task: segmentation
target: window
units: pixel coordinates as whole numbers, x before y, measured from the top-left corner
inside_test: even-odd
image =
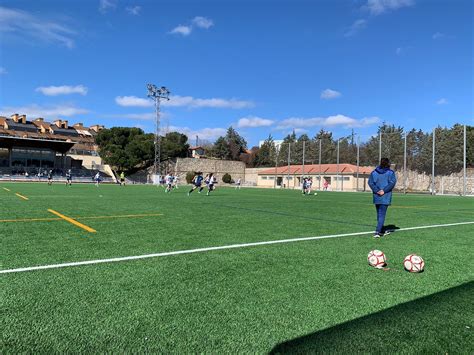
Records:
[[[263,180],[267,180],[267,176],[261,176],[262,181]]]

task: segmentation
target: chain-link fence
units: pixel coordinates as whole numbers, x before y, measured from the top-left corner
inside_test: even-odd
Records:
[[[430,132],[412,130],[406,132],[403,128],[391,126],[382,126],[377,133],[364,140],[355,132],[346,137],[334,138],[331,132],[321,131],[311,140],[306,134],[298,138],[294,136],[275,146],[272,153],[275,171],[267,177],[274,180],[274,187],[287,188],[300,188],[305,177],[311,180],[314,188],[321,190],[350,191],[368,191],[367,181],[370,173],[382,157],[390,160],[392,169],[396,172],[398,180],[396,190],[406,192],[418,192],[434,194],[474,195],[474,126],[455,125],[451,128],[437,128]]]

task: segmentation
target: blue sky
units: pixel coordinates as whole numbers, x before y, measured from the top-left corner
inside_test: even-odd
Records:
[[[378,124],[385,122],[410,128],[431,129],[434,125],[473,124],[473,6],[470,0],[381,0],[314,1],[226,0],[216,1],[87,0],[51,1],[3,0],[0,6],[0,114],[26,113],[32,118],[41,116],[51,120],[58,117],[90,125],[98,123],[109,126],[137,126],[153,132],[153,106],[146,98],[146,83],[168,86],[172,99],[162,105],[164,128],[186,132],[193,141],[196,134],[202,139],[213,140],[232,124],[253,146],[270,133],[278,140],[294,129],[299,134],[304,132],[312,136],[321,128],[333,131],[336,137],[347,135],[353,129],[365,139],[375,133]]]

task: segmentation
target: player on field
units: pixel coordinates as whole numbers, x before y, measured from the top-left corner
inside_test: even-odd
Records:
[[[66,173],[66,186],[71,186],[72,184],[72,176],[71,169],[68,169]]]
[[[206,194],[208,197],[210,193],[210,192],[214,190],[214,184],[216,183],[216,179],[213,175],[213,173],[211,173],[208,175],[207,182],[207,186],[208,190]]]
[[[174,188],[177,189],[178,189],[178,186],[179,180],[178,176],[174,176],[173,185]]]
[[[50,169],[47,176],[48,184],[48,185],[52,185],[53,179],[53,171],[51,170]]]
[[[125,186],[125,173],[122,171],[120,175],[120,184],[121,186]]]
[[[197,172],[192,181],[193,185],[194,185],[192,189],[188,192],[188,197],[195,189],[199,188],[199,192],[200,194],[203,189],[202,185],[203,179],[202,172]]]
[[[237,179],[235,189],[239,189],[240,191],[241,185],[241,180],[239,177],[238,180]]]
[[[307,194],[311,194],[312,186],[313,182],[311,177],[309,177],[307,181]]]
[[[166,187],[165,192],[171,192],[171,191],[173,187],[174,176],[170,173],[168,173],[165,178],[166,183]]]
[[[97,187],[98,187],[101,181],[100,174],[98,171],[94,177],[95,185]]]
[[[307,191],[307,178],[305,177],[304,176],[301,187],[302,189],[302,194],[305,195]]]
[[[378,167],[370,175],[368,183],[373,193],[373,202],[375,205],[377,213],[377,225],[374,237],[378,238],[384,235],[390,234],[390,231],[384,230],[384,223],[388,207],[391,203],[392,191],[396,184],[396,177],[395,172],[390,169],[390,163],[388,158],[382,158]]]

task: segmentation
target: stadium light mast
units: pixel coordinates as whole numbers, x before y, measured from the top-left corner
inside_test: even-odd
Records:
[[[156,113],[155,130],[154,144],[155,148],[154,165],[154,182],[156,182],[158,178],[156,177],[161,175],[160,160],[161,147],[160,146],[161,141],[160,138],[160,104],[161,100],[169,100],[169,96],[170,92],[166,87],[162,86],[159,88],[153,84],[147,84],[147,96],[153,100],[154,100]]]

